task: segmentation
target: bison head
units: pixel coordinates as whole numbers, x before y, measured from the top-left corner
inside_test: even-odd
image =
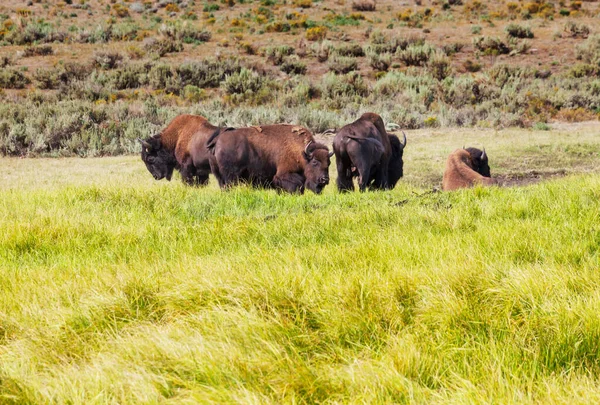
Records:
[[[310,141],[306,146],[303,155],[305,162],[304,174],[305,178],[305,187],[311,190],[317,194],[320,194],[325,186],[329,183],[329,167],[331,162],[330,159],[334,152],[329,152],[328,148],[324,145]]]
[[[406,145],[407,141],[406,136],[403,131],[403,141],[402,143],[396,135],[389,135],[389,137],[392,149],[392,154],[389,162],[388,169],[388,183],[390,188],[393,188],[401,177],[403,177],[403,151]]]
[[[142,145],[141,157],[150,173],[151,173],[156,180],[160,180],[164,178],[170,181],[174,170],[177,164],[173,153],[165,149],[161,142],[160,135],[156,135],[145,140],[138,139]]]
[[[473,170],[485,177],[491,177],[489,164],[488,163],[488,158],[484,148],[483,151],[476,148],[469,147],[465,149],[471,156],[471,161],[473,166]]]

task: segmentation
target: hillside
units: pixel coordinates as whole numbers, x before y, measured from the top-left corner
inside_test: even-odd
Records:
[[[115,155],[136,151],[135,138],[149,136],[177,114],[187,112],[202,114],[217,124],[234,126],[285,121],[305,125],[316,132],[345,125],[364,111],[374,111],[405,129],[461,127],[497,128],[516,127],[548,128],[551,123],[596,120],[600,106],[600,37],[595,33],[600,9],[595,1],[492,2],[484,1],[319,1],[305,0],[129,2],[82,0],[64,2],[7,0],[0,5],[0,99],[0,154],[20,156],[82,156]]]

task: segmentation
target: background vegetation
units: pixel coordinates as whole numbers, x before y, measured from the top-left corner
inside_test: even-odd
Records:
[[[542,126],[554,121],[575,122],[597,119],[600,106],[600,36],[594,31],[600,12],[599,3],[592,1],[489,2],[476,0],[399,2],[388,0],[325,1],[297,0],[148,1],[84,0],[61,2],[8,0],[0,8],[0,154],[19,156],[94,156],[135,152],[135,137],[153,134],[179,112],[197,112],[220,124],[233,126],[277,122],[292,122],[305,125],[317,132],[344,125],[365,111],[375,111],[404,128],[470,127],[493,128]]]

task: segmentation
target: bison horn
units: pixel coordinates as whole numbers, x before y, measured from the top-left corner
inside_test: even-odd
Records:
[[[137,139],[141,144],[144,148],[150,149],[152,148],[150,144],[149,143],[145,141],[140,138],[137,138]]]
[[[405,131],[402,131],[403,135],[403,141],[402,145],[403,149],[404,149],[407,143],[407,138],[405,133],[403,132]]]
[[[485,148],[483,148],[483,151],[481,156],[481,160],[485,160],[486,159],[486,155]]]
[[[309,141],[305,147],[305,148],[304,152],[306,156],[310,158],[312,156],[308,151],[309,146],[313,143],[312,139],[311,141]]]
[[[333,150],[332,152],[330,152],[328,153],[328,157],[331,158],[334,154]]]

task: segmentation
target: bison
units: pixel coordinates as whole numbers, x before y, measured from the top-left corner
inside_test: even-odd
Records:
[[[471,187],[477,184],[486,185],[491,185],[496,184],[494,180],[490,178],[490,168],[488,164],[488,157],[484,149],[483,151],[476,148],[456,149],[448,158],[445,169],[443,178],[442,189],[446,191]]]
[[[365,113],[358,120],[343,127],[337,133],[333,142],[333,147],[336,157],[336,162],[338,174],[337,186],[341,192],[354,190],[353,177],[359,175],[359,188],[362,192],[368,187],[376,189],[392,189],[403,175],[403,151],[406,145],[406,136],[403,132],[404,139],[401,143],[397,136],[388,134],[385,129],[384,123],[380,116],[374,113]]]
[[[210,152],[210,163],[212,171],[222,188],[241,182],[246,182],[255,186],[302,193],[307,188],[319,194],[329,182],[329,170],[331,154],[325,145],[316,142],[310,131],[303,127],[283,124],[226,130],[213,135],[207,142],[207,147]]]
[[[173,119],[165,129],[160,133],[144,140],[139,139],[142,146],[141,157],[147,168],[156,180],[164,178],[170,181],[175,168],[180,171],[184,183],[190,185],[206,185],[210,172],[209,154],[206,148],[206,141],[214,134],[224,129],[212,125],[204,117],[196,115],[179,115]]]

